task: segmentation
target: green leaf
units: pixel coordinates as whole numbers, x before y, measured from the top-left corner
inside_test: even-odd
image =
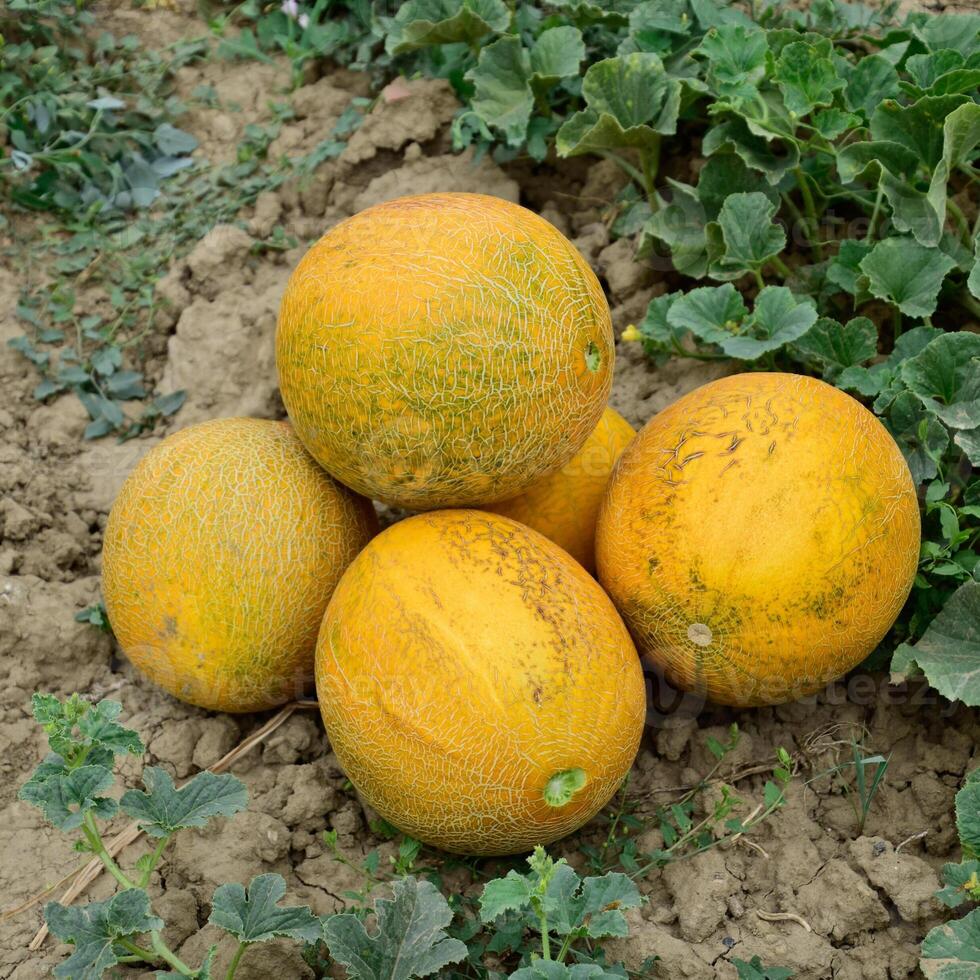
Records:
[[[527,876],[512,870],[503,878],[493,879],[487,882],[480,897],[480,916],[483,922],[491,923],[498,917],[509,911],[519,911],[527,907],[533,894],[532,883]]]
[[[670,248],[671,261],[678,272],[696,278],[704,277],[708,264],[708,249],[705,227],[707,220],[705,209],[694,187],[666,178],[671,193],[661,192],[657,195],[657,208],[644,225],[644,234],[653,236],[666,244]]]
[[[677,79],[668,76],[659,57],[651,53],[639,52],[600,61],[590,66],[585,75],[582,90],[588,107],[566,120],[556,134],[556,145],[560,156],[571,156],[617,148],[628,147],[649,151],[659,144],[659,134],[674,134],[680,106],[681,84]]]
[[[946,12],[941,16],[931,16],[916,24],[913,31],[926,45],[931,52],[943,49],[955,49],[966,58],[975,53],[980,47],[980,14],[958,14]]]
[[[871,139],[896,142],[911,150],[924,167],[932,170],[943,157],[944,141],[944,124],[947,117],[967,100],[965,95],[925,97],[909,106],[903,106],[893,100],[885,100],[875,109],[870,122]]]
[[[182,828],[203,826],[214,816],[231,816],[247,807],[248,798],[245,786],[238,778],[229,774],[217,775],[208,771],[200,772],[179,789],[175,789],[173,781],[167,772],[161,768],[149,766],[143,770],[143,781],[148,791],[129,790],[120,799],[120,808],[139,823],[141,829],[153,837],[165,837]]]
[[[471,104],[474,112],[490,126],[499,130],[504,134],[509,145],[518,146],[524,141],[534,105],[534,96],[531,86],[531,59],[518,38],[509,36],[498,39],[481,50],[477,66],[466,76],[475,85]]]
[[[891,673],[899,679],[904,679],[916,664],[933,687],[948,700],[960,700],[971,706],[980,705],[980,582],[966,582],[957,589],[929,625],[924,634],[914,645],[902,644],[896,649]]]
[[[94,980],[118,962],[117,944],[119,940],[163,928],[164,922],[152,913],[147,893],[139,889],[125,889],[104,902],[96,902],[81,906],[67,907],[57,902],[48,903],[44,910],[46,922],[53,936],[76,947],[72,955],[53,969],[53,976],[70,980]]]
[[[800,41],[786,45],[777,58],[772,78],[782,93],[786,108],[798,117],[805,116],[818,106],[830,106],[834,99],[834,93],[842,88],[845,83],[832,61],[832,44],[828,38],[814,43]]]
[[[902,365],[902,377],[908,387],[920,397],[924,405],[953,429],[973,429],[980,425],[980,335],[964,331],[954,333],[946,333],[934,339],[926,348]]]
[[[967,284],[970,291],[976,298],[980,299],[980,233],[978,233],[974,240],[974,262],[971,270],[969,274]]]
[[[109,819],[116,813],[117,805],[115,801],[101,795],[113,785],[114,779],[111,770],[102,765],[84,765],[70,771],[58,766],[57,755],[49,758],[21,788],[18,794],[19,798],[41,809],[47,819],[59,830],[70,831],[80,827],[86,814],[91,811],[98,819]]]
[[[933,413],[924,407],[918,397],[902,387],[887,407],[887,427],[895,439],[908,463],[914,483],[918,484],[937,475],[938,461],[949,445],[949,434],[946,428]],[[856,390],[868,395],[877,395],[879,391],[862,391],[861,386],[855,385]],[[838,382],[841,386],[847,372],[843,372]],[[876,412],[879,407],[876,401]]]
[[[716,220],[729,195],[740,193],[763,193],[771,200],[777,199],[777,193],[760,174],[749,169],[741,158],[733,153],[717,153],[709,158],[700,171],[697,186],[697,196],[703,206],[706,217],[710,220]]]
[[[630,34],[638,39],[646,51],[647,35],[673,34],[683,36],[690,34],[693,26],[693,21],[688,0],[647,0],[636,6],[630,14],[629,22]]]
[[[103,700],[95,705],[79,719],[77,724],[78,732],[87,744],[100,747],[116,754],[142,755],[144,751],[143,742],[136,732],[127,728],[116,721],[122,711],[122,705],[118,702]]]
[[[747,27],[740,24],[728,24],[710,29],[695,52],[708,60],[708,81],[718,96],[725,99],[753,99],[758,91],[758,83],[764,78],[768,45],[765,32],[754,27]]]
[[[88,762],[109,760],[112,755],[128,752],[137,755],[142,754],[144,746],[137,733],[119,724],[116,720],[120,715],[122,707],[120,703],[105,699],[93,705],[76,694],[62,701],[53,695],[37,692],[32,697],[32,710],[35,718],[45,731],[52,751],[62,756],[72,757],[74,752],[84,751]],[[94,759],[91,753],[95,748],[109,754],[108,760]]]
[[[837,169],[843,183],[851,183],[863,177],[873,180],[879,179],[883,169],[896,176],[909,177],[915,173],[920,161],[914,151],[900,143],[884,140],[878,141],[856,142],[840,150],[837,155]]]
[[[738,980],[787,980],[793,976],[793,970],[781,967],[764,967],[759,956],[754,956],[747,962],[736,957],[732,957],[732,962],[736,968]]]
[[[975,980],[980,974],[980,909],[976,909],[963,918],[932,929],[922,942],[920,967],[928,980]]]
[[[834,140],[848,130],[855,128],[860,124],[860,117],[855,114],[832,107],[814,113],[811,120],[812,124],[822,136],[829,140]]]
[[[623,974],[619,972],[609,972],[596,964],[575,964],[571,966],[552,960],[534,959],[530,966],[519,969],[509,975],[512,980],[623,980]]]
[[[572,26],[562,26],[543,31],[529,53],[518,37],[505,36],[481,49],[477,66],[466,75],[476,88],[470,103],[474,111],[486,124],[499,130],[505,135],[508,145],[520,146],[527,136],[527,129],[534,107],[536,90],[543,92],[561,79],[578,74],[578,67],[585,53],[581,32]]]
[[[871,292],[877,297],[895,305],[905,314],[915,317],[931,316],[936,310],[939,290],[946,275],[956,264],[952,258],[937,249],[927,248],[910,239],[889,238],[877,243],[860,264],[861,271],[868,276]]]
[[[728,340],[739,329],[748,312],[740,294],[730,282],[718,287],[702,287],[688,291],[673,302],[667,314],[668,323],[675,329],[689,330],[701,339],[711,343],[721,343]]]
[[[839,287],[854,297],[858,297],[862,292],[860,280],[863,274],[860,268],[860,261],[871,251],[872,245],[864,241],[846,239],[840,242],[838,254],[830,261],[826,273],[826,278],[828,282]]]
[[[214,892],[209,922],[230,933],[243,943],[263,942],[276,937],[283,937],[314,942],[321,938],[322,930],[320,921],[307,906],[294,906],[282,907],[277,904],[286,894],[286,883],[280,874],[268,873],[253,878],[246,889],[238,883],[221,885]]]
[[[968,430],[961,430],[955,433],[954,438],[955,443],[965,454],[967,458],[973,466],[980,467],[980,427]]]
[[[165,122],[158,125],[154,131],[154,139],[157,147],[161,153],[167,156],[180,156],[191,153],[198,145],[198,139],[191,134]]]
[[[833,319],[824,317],[816,320],[812,327],[792,346],[793,354],[809,366],[819,369],[825,379],[833,381],[844,369],[863,363],[877,355],[878,331],[873,322],[864,317],[853,318],[845,326]]]
[[[581,31],[575,27],[566,25],[549,28],[538,35],[531,50],[531,68],[535,81],[545,86],[552,85],[562,79],[578,76],[579,67],[586,54],[585,46]]]
[[[898,73],[893,65],[881,55],[876,54],[862,57],[847,79],[844,95],[845,102],[850,109],[864,114],[865,118],[870,119],[879,105],[886,99],[895,99],[900,95]]]
[[[723,272],[723,276],[716,275],[716,269],[712,267],[711,274],[716,278],[735,278],[747,271],[759,268],[782,251],[786,244],[786,236],[781,226],[775,224],[772,220],[778,206],[763,193],[734,193],[727,197],[718,216],[718,221],[726,250],[717,262],[717,271]]]
[[[506,32],[510,23],[510,13],[503,0],[408,0],[401,5],[392,21],[385,48],[389,54],[399,54],[415,49],[439,44],[460,43],[473,44],[489,33]]]
[[[744,360],[754,360],[768,352],[777,350],[801,337],[808,332],[817,319],[816,309],[808,302],[800,302],[788,288],[780,286],[767,286],[761,290],[756,298],[754,311],[747,324],[747,329],[740,335],[723,339],[720,343],[723,351],[732,357]]]
[[[745,120],[739,117],[724,120],[707,132],[702,141],[702,151],[707,157],[721,150],[730,150],[738,155],[748,167],[764,173],[770,185],[777,185],[789,171],[798,166],[800,160],[799,149],[795,142],[779,143],[767,140],[751,132]]]
[[[977,887],[976,883],[980,881],[980,860],[970,859],[957,864],[948,863],[943,866],[943,879],[946,885],[936,895],[937,899],[949,908],[956,908],[967,902],[972,900],[970,892],[972,887]]]
[[[980,855],[980,780],[974,779],[968,779],[965,785],[960,789],[955,798],[956,820],[959,837],[965,853],[976,856]]]
[[[376,904],[377,932],[370,936],[361,921],[352,914],[333,915],[323,920],[324,940],[334,958],[346,967],[348,976],[357,980],[408,980],[412,977],[424,977],[467,957],[467,947],[457,939],[448,937],[445,931],[452,921],[453,914],[446,900],[430,882],[409,876],[392,883],[393,900],[380,899]]]

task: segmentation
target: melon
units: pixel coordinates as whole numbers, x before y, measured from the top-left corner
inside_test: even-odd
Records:
[[[601,417],[612,381],[614,349],[609,309],[597,279],[575,248],[546,220],[509,201],[477,194],[445,193],[402,198],[372,207],[338,224],[310,248],[289,278],[277,323],[276,356],[282,396],[291,421],[307,449],[332,476],[366,496],[411,509],[480,505],[516,496],[546,474],[564,465],[580,448]]]
[[[577,454],[559,470],[541,479],[518,497],[484,508],[528,525],[558,544],[588,570],[594,571],[595,531],[599,508],[615,463],[636,432],[631,425],[614,409],[607,407],[598,424]]]
[[[853,398],[820,380],[792,374],[756,373],[730,376],[696,389],[650,420],[620,458],[601,508],[596,538],[598,576],[625,619],[642,653],[673,685],[728,705],[766,705],[792,700],[815,692],[859,663],[883,638],[907,599],[916,570],[921,533],[914,481],[898,447],[880,422]]]
[[[169,436],[142,459],[125,482],[109,514],[103,544],[103,593],[111,625],[124,654],[152,681],[179,699],[205,708],[233,712],[265,710],[300,695],[312,681],[315,642],[326,604],[341,574],[378,528],[372,504],[334,481],[316,465],[287,423],[247,418],[231,418],[200,423]]]
[[[450,852],[483,855],[518,853],[568,834],[598,813],[619,786],[636,754],[645,715],[645,688],[640,661],[624,624],[598,583],[559,547],[531,529],[504,517],[478,510],[449,510],[421,514],[394,525],[375,538],[348,568],[328,605],[317,645],[315,685],[331,745],[350,780],[382,817],[411,836]]]

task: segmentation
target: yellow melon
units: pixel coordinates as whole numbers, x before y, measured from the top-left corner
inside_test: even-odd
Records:
[[[564,467],[540,480],[518,497],[484,508],[530,526],[561,546],[591,573],[595,567],[595,531],[599,508],[615,463],[635,434],[631,425],[613,409],[607,407],[598,424],[579,451]]]
[[[310,452],[333,476],[364,495],[413,509],[475,505],[513,497],[572,458],[599,420],[611,385],[614,349],[608,306],[597,279],[574,247],[548,221],[508,201],[476,194],[431,194],[399,199],[370,208],[339,224],[312,246],[290,277],[279,314],[276,357],[283,400],[297,433]]]
[[[412,517],[385,530],[359,555],[342,578],[326,611],[317,647],[316,681],[321,710],[332,747],[351,781],[383,817],[412,836],[449,851],[484,855],[517,853],[567,834],[594,816],[616,790],[635,757],[645,715],[645,689],[640,662],[627,631],[606,594],[575,560],[538,533],[507,518],[477,510],[446,510]]]
[[[103,593],[112,628],[125,654],[146,676],[173,695],[198,706],[223,711],[258,711],[299,696],[312,678],[316,638],[326,604],[341,573],[378,528],[372,505],[326,475],[305,451],[287,423],[245,418],[230,418],[202,423],[172,434],[140,461],[125,483],[111,511],[105,531],[103,551]]]
[[[785,702],[816,691],[860,662],[886,634],[907,598],[917,567],[920,527],[915,488],[899,448],[875,417],[850,396],[818,380],[792,374],[762,373],[730,376],[695,390],[653,418],[639,433],[618,462],[601,509],[596,539],[598,576],[626,620],[642,653],[675,685],[730,705],[758,705]]]

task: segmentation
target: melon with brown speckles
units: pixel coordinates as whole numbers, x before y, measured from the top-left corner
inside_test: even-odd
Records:
[[[591,573],[595,568],[595,531],[600,506],[613,468],[620,455],[635,435],[635,429],[617,412],[608,406],[595,429],[575,456],[559,470],[541,479],[518,497],[484,508],[530,526],[561,546]]]
[[[601,417],[612,381],[614,348],[608,305],[595,275],[570,242],[546,220],[509,201],[477,194],[445,193],[402,198],[372,207],[337,225],[310,248],[290,277],[279,314],[276,357],[283,400],[301,441],[329,473],[366,496],[413,509],[479,505],[513,497],[565,463],[578,451]]]
[[[675,685],[729,705],[778,704],[813,693],[858,664],[886,635],[909,594],[917,565],[921,529],[915,487],[900,449],[879,421],[853,398],[820,380],[792,374],[756,373],[726,377],[695,390],[657,415],[642,429],[620,459],[601,508],[597,533],[598,576],[624,617],[642,653]]]
[[[387,820],[413,837],[452,852],[486,855],[518,853],[568,834],[594,816],[616,791],[636,755],[645,713],[645,689],[640,662],[622,619],[595,580],[563,550],[533,530],[507,518],[477,510],[445,510],[412,517],[383,531],[354,561],[339,583],[324,617],[317,648],[316,679],[319,703],[331,744],[347,774],[369,804]]]
[[[150,679],[176,697],[202,707],[225,711],[259,711],[300,696],[311,680],[317,632],[330,595],[345,568],[378,529],[372,504],[331,479],[308,455],[287,423],[245,418],[229,418],[202,423],[174,433],[147,454],[128,477],[110,512],[103,545],[103,592],[111,626],[126,656]]]

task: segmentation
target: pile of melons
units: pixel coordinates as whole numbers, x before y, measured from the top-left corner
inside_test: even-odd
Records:
[[[301,696],[313,680],[331,745],[362,797],[393,825],[430,844],[465,854],[513,854],[568,833],[595,816],[621,783],[637,752],[647,707],[643,663],[681,688],[729,705],[770,705],[812,693],[859,662],[883,637],[907,598],[918,556],[919,519],[914,486],[901,453],[883,427],[857,401],[818,380],[787,374],[737,374],[703,386],[651,419],[638,435],[608,406],[615,348],[609,310],[597,278],[571,244],[548,222],[517,205],[477,194],[434,194],[396,200],[364,211],[335,227],[310,249],[290,277],[277,326],[277,365],[289,422],[226,418],[180,430],[146,455],[127,480],[109,518],[104,543],[104,594],[111,624],[125,653],[147,676],[178,698],[218,711],[258,711]],[[372,499],[418,512],[379,533]]]

